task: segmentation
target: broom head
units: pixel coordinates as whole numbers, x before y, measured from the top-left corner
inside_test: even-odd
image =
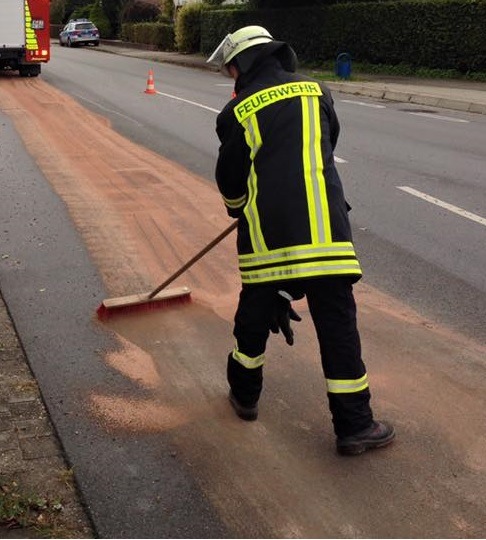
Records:
[[[103,300],[97,311],[98,319],[105,320],[113,316],[118,315],[166,307],[176,304],[188,302],[191,300],[190,296],[191,290],[187,287],[180,287],[176,288],[164,289],[152,298],[149,298],[150,293],[132,295],[128,296],[112,298]]]

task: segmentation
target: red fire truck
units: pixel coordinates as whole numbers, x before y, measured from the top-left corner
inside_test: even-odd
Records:
[[[40,74],[41,64],[50,61],[50,0],[0,0],[0,69],[18,70],[21,77],[36,76]]]

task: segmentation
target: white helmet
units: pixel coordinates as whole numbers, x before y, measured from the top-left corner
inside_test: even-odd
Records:
[[[237,55],[243,51],[253,46],[270,42],[274,40],[270,33],[264,28],[260,26],[246,26],[225,37],[208,59],[207,62],[216,66],[221,70],[226,65]]]

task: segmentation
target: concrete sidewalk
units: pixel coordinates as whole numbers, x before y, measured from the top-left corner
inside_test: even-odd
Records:
[[[365,82],[354,82],[346,81],[340,82],[330,81],[325,83],[332,91],[392,101],[410,103],[426,106],[442,108],[474,113],[486,114],[486,83],[462,80],[428,79],[367,75],[360,75],[364,79],[370,79]],[[146,59],[156,62],[167,63],[193,68],[215,70],[206,63],[206,58],[199,54],[182,54],[174,52],[152,51],[119,41],[108,41],[102,40],[99,50],[110,53]]]

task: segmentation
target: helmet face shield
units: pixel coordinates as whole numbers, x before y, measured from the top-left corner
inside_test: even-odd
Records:
[[[265,28],[257,26],[250,26],[239,29],[232,34],[228,34],[221,42],[208,59],[207,63],[213,64],[221,70],[238,54],[252,46],[273,41],[273,38]]]
[[[213,52],[209,58],[207,59],[207,63],[214,65],[220,70],[224,67],[225,61],[225,56],[224,52],[228,45],[232,35],[228,34],[221,42]]]

